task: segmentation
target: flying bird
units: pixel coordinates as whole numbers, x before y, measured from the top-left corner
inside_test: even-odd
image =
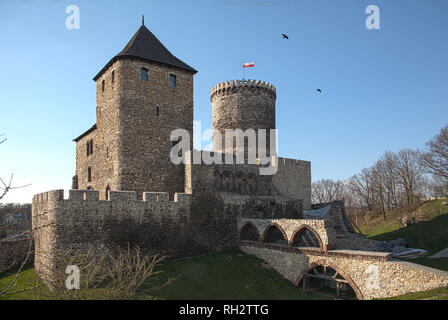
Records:
[[[282,34],[282,38],[286,39],[290,39],[289,38],[286,34]]]
[[[321,89],[317,88],[316,91],[320,93],[322,92]]]

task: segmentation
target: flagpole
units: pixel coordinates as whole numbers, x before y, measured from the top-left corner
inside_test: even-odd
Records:
[[[242,80],[244,80],[244,70],[245,68],[243,63],[243,73]]]

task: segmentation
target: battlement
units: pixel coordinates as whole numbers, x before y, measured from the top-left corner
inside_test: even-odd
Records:
[[[295,166],[310,167],[311,163],[310,161],[301,160],[288,158],[278,157],[278,164],[281,166],[288,166],[293,167]]]
[[[275,100],[276,94],[276,88],[271,84],[267,82],[258,80],[253,80],[247,79],[249,80],[232,80],[223,82],[218,84],[213,87],[210,93],[210,102],[216,94],[224,94],[236,92],[240,89],[262,90],[272,94]]]
[[[69,190],[68,199],[64,199],[64,190],[60,190],[54,190],[37,194],[33,196],[33,203],[57,202],[62,200],[67,201],[90,201],[113,202],[119,201],[126,202],[133,201],[137,202],[178,203],[189,203],[191,199],[191,194],[183,193],[175,193],[173,202],[169,200],[169,194],[166,192],[143,192],[143,200],[138,200],[136,191],[109,191],[109,200],[99,200],[99,191],[93,190]]]
[[[35,203],[52,202],[56,202],[64,199],[64,190],[60,189],[58,190],[53,190],[37,194],[33,196],[32,202]]]

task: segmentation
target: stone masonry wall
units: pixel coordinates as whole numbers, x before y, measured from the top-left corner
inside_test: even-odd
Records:
[[[357,295],[358,299],[385,298],[407,293],[427,290],[448,285],[448,272],[438,270],[403,261],[383,259],[380,253],[371,253],[358,251],[339,252],[339,254],[329,255],[303,253],[271,248],[265,248],[248,244],[241,244],[241,250],[247,253],[255,255],[265,261],[286,278],[298,286],[304,273],[308,271],[312,266],[327,265],[338,271],[349,283]]]
[[[213,151],[220,152],[230,152],[238,150],[234,144],[233,150],[225,150],[225,129],[240,129],[244,131],[248,129],[253,129],[256,131],[259,129],[266,129],[266,137],[267,149],[266,151],[269,155],[270,138],[269,129],[275,129],[275,107],[276,91],[273,85],[263,81],[247,80],[233,80],[218,84],[211,90],[210,97],[212,104],[212,127],[221,133],[222,137],[221,148],[217,145],[218,140],[215,135],[213,138]]]
[[[138,200],[135,191],[110,191],[109,200],[99,200],[99,191],[83,190],[69,190],[68,199],[64,199],[63,189],[38,194],[33,197],[32,211],[36,251],[35,258],[36,271],[45,279],[49,279],[58,266],[57,259],[63,253],[74,247],[84,250],[91,249],[102,252],[115,248],[137,245],[147,254],[156,254],[169,256],[170,258],[194,255],[237,248],[238,244],[237,218],[241,215],[250,214],[252,206],[266,207],[257,215],[277,216],[290,215],[297,217],[302,212],[301,202],[296,200],[291,203],[277,199],[253,196],[247,196],[242,202],[229,201],[223,196],[202,189],[191,194],[177,192],[174,196],[174,201],[170,201],[168,193],[160,192],[143,192],[143,200]]]
[[[316,234],[318,239],[321,243],[321,249],[324,251],[335,247],[336,236],[332,227],[326,220],[318,219],[262,219],[240,218],[238,221],[238,230],[241,230],[247,223],[251,223],[257,230],[262,242],[267,230],[271,225],[275,225],[284,235],[289,246],[293,242],[295,234],[304,227],[307,227]]]
[[[171,147],[170,134],[175,129],[182,128],[190,133],[190,147],[192,147],[193,131],[193,74],[189,72],[157,63],[134,59],[121,59],[113,63],[97,80],[97,129],[78,141],[77,146],[77,172],[80,190],[90,186],[99,191],[101,199],[105,199],[105,192],[108,185],[111,190],[125,190],[136,191],[140,200],[144,191],[169,192],[171,199],[176,192],[184,192],[184,166],[172,164],[169,157]],[[94,147],[93,154],[87,157],[86,153],[85,142],[94,138]],[[140,68],[148,68],[148,81],[140,80]],[[172,74],[176,76],[176,87],[169,87],[169,77]],[[87,166],[92,167],[92,182],[87,182]]]
[[[307,161],[291,159],[278,157],[278,169],[276,174],[272,178],[272,193],[275,194],[286,197],[301,199],[303,200],[304,209],[308,211],[311,207],[311,163]]]

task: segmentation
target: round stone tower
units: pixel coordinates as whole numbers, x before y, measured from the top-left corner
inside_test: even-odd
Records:
[[[275,129],[275,112],[276,88],[271,84],[263,81],[253,80],[232,80],[217,84],[211,91],[210,95],[210,99],[212,103],[212,126],[222,135],[219,138],[214,132],[213,139],[213,151],[218,152],[231,152],[235,153],[238,150],[234,139],[233,150],[225,150],[225,129],[241,129],[243,132],[249,129],[253,129],[257,134],[259,129],[266,129],[266,151],[268,156],[270,153],[270,129]],[[247,151],[248,139],[245,138],[244,151]],[[221,138],[221,145],[217,141]],[[258,136],[257,138],[257,147],[258,145]]]

